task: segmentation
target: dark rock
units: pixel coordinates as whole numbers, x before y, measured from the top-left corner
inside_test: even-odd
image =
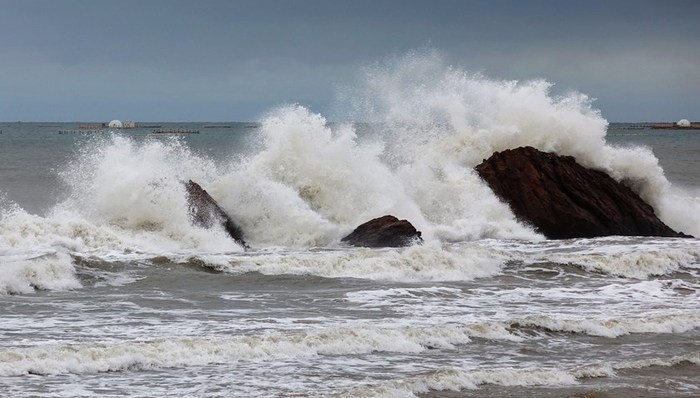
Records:
[[[189,214],[192,223],[203,228],[210,228],[216,223],[222,226],[229,235],[238,243],[246,248],[248,247],[245,241],[241,230],[231,219],[212,197],[198,184],[190,180],[185,185],[186,189]]]
[[[495,153],[474,168],[499,198],[508,203],[516,216],[523,221],[530,224],[550,239],[560,239],[617,235],[636,236],[688,237],[674,231],[657,218],[653,209],[628,187],[616,181],[604,172],[585,168],[577,163],[573,157],[541,152],[533,147],[522,147]]]
[[[416,230],[414,226],[407,220],[402,220],[390,215],[385,216],[373,219],[359,226],[351,233],[342,239],[342,241],[354,246],[371,247],[399,247],[408,246],[414,243],[422,241],[421,232]]]

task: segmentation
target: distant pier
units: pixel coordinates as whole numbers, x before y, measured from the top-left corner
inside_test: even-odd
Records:
[[[660,129],[679,130],[683,130],[700,129],[700,123],[692,123],[688,125],[681,126],[676,123],[657,123],[655,124],[651,124],[650,127],[652,129]]]
[[[171,128],[166,129],[160,128],[162,129],[153,129],[150,134],[199,134],[199,130],[195,129],[182,129],[184,128],[170,129]]]
[[[653,129],[672,129],[677,130],[696,129],[700,129],[700,124],[696,122],[691,122],[687,119],[682,119],[677,122],[673,123],[655,123],[650,126]]]
[[[84,129],[80,128],[82,129],[76,129],[60,130],[59,129],[58,134],[90,134],[106,132],[109,129],[101,128],[96,128]]]

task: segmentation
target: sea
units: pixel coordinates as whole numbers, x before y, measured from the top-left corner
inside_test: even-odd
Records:
[[[131,129],[84,126],[95,122],[0,122],[0,397],[565,397],[569,398],[700,397],[700,245],[698,239],[614,236],[592,239],[548,240],[512,213],[477,176],[472,168],[495,151],[526,145],[576,158],[583,165],[605,171],[649,202],[663,221],[676,230],[700,237],[700,132],[693,130],[653,130],[645,123],[610,123],[588,95],[559,92],[547,81],[514,82],[488,78],[418,57],[368,69],[362,83],[343,91],[347,122],[300,104],[279,105],[253,122],[141,122]],[[424,243],[404,248],[354,248],[341,243],[341,238],[365,221],[387,214],[411,221],[423,234]],[[200,184],[241,227],[250,248],[238,246],[222,229],[193,226],[189,219],[184,183],[190,179]]]

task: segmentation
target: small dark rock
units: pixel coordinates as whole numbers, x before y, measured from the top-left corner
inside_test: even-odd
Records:
[[[373,219],[359,226],[351,233],[342,239],[342,241],[354,246],[369,247],[401,247],[410,245],[422,241],[421,232],[416,230],[414,226],[407,220],[402,220],[390,215],[385,216]]]
[[[241,230],[231,219],[212,197],[198,184],[190,180],[185,185],[187,194],[188,210],[191,221],[194,225],[206,228],[210,228],[216,223],[222,226],[229,235],[238,243],[248,249]]]

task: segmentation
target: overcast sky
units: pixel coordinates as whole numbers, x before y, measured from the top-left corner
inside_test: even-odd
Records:
[[[541,77],[555,84],[555,90],[577,90],[597,99],[594,104],[609,121],[631,121],[700,119],[700,1],[532,0],[475,1],[295,0],[283,1],[145,0],[0,0],[0,121],[103,121],[115,118],[139,121],[253,121],[281,103],[299,103],[324,114],[332,106],[338,87],[351,84],[363,67],[412,50],[430,47],[457,68],[482,73],[495,79],[526,80]]]

